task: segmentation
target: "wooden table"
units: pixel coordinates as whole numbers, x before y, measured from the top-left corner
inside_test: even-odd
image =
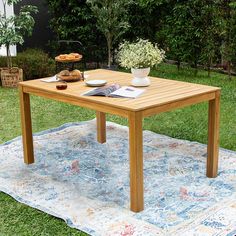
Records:
[[[206,101],[209,101],[208,124],[208,146],[207,150],[208,154],[206,168],[206,173],[207,177],[216,177],[218,169],[219,137],[219,125],[220,89],[215,87],[157,78],[151,78],[151,84],[141,96],[135,99],[82,96],[83,93],[91,89],[85,86],[83,82],[68,83],[68,88],[65,90],[57,90],[54,83],[46,83],[39,80],[28,81],[19,83],[23,141],[24,153],[24,163],[29,164],[34,162],[33,140],[32,131],[30,105],[30,94],[31,94],[96,110],[97,124],[97,141],[103,144],[106,140],[106,119],[105,114],[109,113],[128,118],[129,122],[129,144],[130,166],[130,207],[132,211],[137,212],[144,210],[143,175],[143,147],[142,124],[143,118],[159,113],[194,104]],[[112,83],[118,83],[121,85],[129,85],[132,75],[127,73],[117,72],[99,69],[99,70],[88,71],[89,79],[104,79]]]

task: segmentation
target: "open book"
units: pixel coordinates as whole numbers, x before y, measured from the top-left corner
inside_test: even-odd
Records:
[[[82,95],[89,96],[100,96],[115,97],[134,98],[138,97],[141,94],[146,90],[142,89],[139,89],[127,86],[125,86],[121,87],[121,86],[117,84],[113,84],[111,85],[107,85],[102,87],[96,88],[85,93]]]
[[[49,78],[40,79],[40,81],[41,81],[49,83],[54,82],[58,82],[59,81],[56,75],[53,76]]]

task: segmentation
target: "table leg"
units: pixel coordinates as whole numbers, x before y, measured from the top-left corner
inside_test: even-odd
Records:
[[[142,127],[142,113],[140,112],[130,112],[129,117],[129,141],[130,163],[130,202],[131,200],[130,208],[132,211],[137,212],[142,211],[144,208],[144,204],[143,181],[143,141],[142,132],[143,134]]]
[[[97,128],[97,141],[100,143],[105,143],[106,141],[106,114],[102,112],[96,112]]]
[[[28,164],[34,163],[34,159],[33,142],[32,127],[31,120],[30,103],[30,99],[29,94],[23,92],[23,88],[20,86],[19,86],[20,106],[21,116],[22,136],[23,145],[24,155],[24,161],[27,165]]]
[[[207,169],[206,173],[207,177],[213,178],[217,176],[218,168],[219,145],[219,130],[220,110],[220,91],[217,91],[214,100],[210,100],[209,103],[208,125],[208,144],[207,151],[208,155],[207,160]]]

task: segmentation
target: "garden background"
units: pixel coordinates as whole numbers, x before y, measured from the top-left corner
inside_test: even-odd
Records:
[[[36,27],[31,38],[27,38],[23,47],[18,45],[18,50],[21,51],[29,47],[35,47],[40,48],[48,53],[51,58],[57,55],[60,49],[58,44],[58,40],[78,40],[82,43],[83,47],[79,48],[86,61],[92,63],[92,67],[97,67],[107,63],[107,42],[101,27],[118,35],[112,46],[112,55],[113,59],[112,63],[115,64],[115,53],[119,43],[125,40],[133,41],[138,38],[144,38],[154,42],[158,43],[159,47],[166,51],[166,59],[180,67],[181,63],[185,63],[194,68],[203,67],[207,69],[214,68],[220,68],[228,71],[229,77],[236,66],[236,0],[191,0],[187,1],[165,0],[143,0],[133,1],[129,0],[115,1],[111,1],[107,0],[99,1],[99,5],[111,10],[111,14],[118,12],[115,20],[112,15],[103,15],[104,20],[103,26],[92,9],[89,1],[81,0],[71,0],[67,1],[61,0],[44,0],[37,3],[39,9],[39,13],[33,17],[36,19]],[[33,0],[24,0],[15,5],[15,11],[19,11],[19,7],[24,4],[34,4]],[[119,30],[123,30],[121,35],[114,31],[118,21],[126,24],[125,29],[120,26]],[[118,10],[114,6],[115,2],[119,2],[119,6],[124,5],[126,6],[125,10]],[[5,60],[1,58],[0,63],[0,67],[5,66]],[[24,67],[21,60],[14,64]],[[96,0],[90,1],[96,4]],[[33,57],[37,58],[36,53]],[[31,51],[27,54],[31,55]]]
[[[131,41],[137,38],[144,38],[157,43],[166,51],[166,62],[174,65],[163,63],[156,69],[152,70],[151,75],[166,78],[222,87],[221,114],[220,146],[227,149],[236,150],[236,111],[235,107],[236,101],[236,80],[232,75],[236,69],[236,0],[186,0],[181,1],[167,0],[146,0],[130,1],[126,0],[127,7],[122,19],[128,23],[126,30],[115,41],[112,48],[112,63],[116,65],[115,58],[116,51],[120,42],[127,40]],[[13,60],[13,64],[18,66],[24,70],[24,79],[33,79],[51,75],[55,73],[55,63],[53,58],[58,52],[58,40],[80,40],[84,47],[80,49],[88,68],[93,68],[107,65],[107,42],[103,32],[99,30],[97,18],[92,12],[90,4],[83,0],[48,0],[41,3],[48,5],[50,20],[49,25],[51,32],[50,41],[44,42],[36,48],[26,49],[27,40],[29,45],[30,38],[26,39],[26,44],[18,48],[21,52]],[[7,195],[0,193],[0,232],[4,235],[85,235],[75,230],[70,228],[61,220],[26,206],[17,202]],[[197,105],[145,119],[144,128],[173,137],[207,143],[207,103]],[[95,117],[95,112],[84,109],[32,96],[33,131],[35,132],[58,126],[66,122],[87,120]],[[1,106],[0,125],[0,144],[21,134],[19,108],[18,93],[17,89],[7,89],[0,87],[0,102]],[[121,124],[126,124],[127,120],[112,116],[108,116],[108,120],[114,121]],[[111,8],[116,1],[103,0],[99,3]],[[227,72],[226,74],[214,73],[208,74],[212,68]],[[0,67],[5,67],[5,58],[0,57]],[[22,1],[22,3],[34,4],[34,1]],[[36,18],[40,21],[40,12]]]

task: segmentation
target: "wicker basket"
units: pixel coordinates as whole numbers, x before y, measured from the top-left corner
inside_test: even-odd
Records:
[[[9,87],[13,88],[17,87],[19,82],[23,81],[23,70],[18,68],[12,68],[10,69],[2,69],[1,72],[1,76],[2,86],[5,87]]]

